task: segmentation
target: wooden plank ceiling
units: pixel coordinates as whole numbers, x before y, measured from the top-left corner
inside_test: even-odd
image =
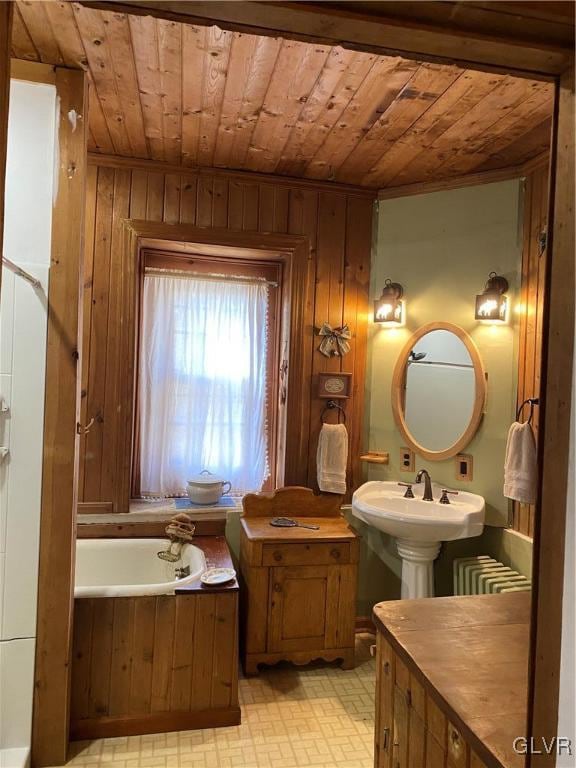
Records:
[[[342,48],[247,34],[89,8],[74,2],[16,2],[13,36],[13,57],[84,68],[89,72],[91,87],[89,118],[91,151],[195,166],[219,167],[349,183],[378,188],[399,186],[520,165],[548,150],[554,90],[549,83],[347,50]]]

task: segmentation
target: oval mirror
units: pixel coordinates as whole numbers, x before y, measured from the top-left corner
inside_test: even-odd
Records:
[[[417,330],[403,349],[395,368],[392,387],[392,404],[395,421],[409,447],[428,460],[443,460],[461,452],[477,431],[482,418],[486,394],[486,380],[481,358],[473,341],[464,329],[449,323],[432,323]]]

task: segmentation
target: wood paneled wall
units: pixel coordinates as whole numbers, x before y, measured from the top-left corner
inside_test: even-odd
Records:
[[[238,592],[83,599],[75,600],[71,709],[71,735],[73,740],[237,724],[241,721],[238,700]]]
[[[544,166],[534,171],[526,178],[524,204],[524,226],[520,310],[519,350],[517,407],[527,398],[539,397],[541,380],[543,324],[547,259],[547,248],[542,239],[547,229],[548,201],[548,167]],[[534,536],[534,522],[535,506],[513,502],[512,528],[530,537]],[[540,418],[540,408],[535,406],[532,423],[537,438]],[[522,421],[529,417],[529,406],[525,406]]]
[[[353,397],[345,403],[350,440],[349,461],[349,489],[361,483],[360,465],[370,257],[372,233],[373,194],[329,185],[316,185],[217,172],[179,172],[154,166],[89,166],[87,197],[82,394],[82,424],[95,419],[94,425],[82,440],[79,501],[104,503],[112,508],[123,449],[118,422],[126,405],[120,396],[124,365],[119,355],[118,336],[127,311],[120,290],[119,238],[121,221],[126,218],[264,233],[277,233],[306,236],[310,243],[310,267],[316,279],[310,314],[317,328],[326,320],[335,327],[347,322],[352,333],[351,352],[343,358],[327,359],[316,350],[319,341],[311,325],[302,329],[301,344],[308,345],[310,366],[301,376],[312,377],[312,392],[303,427],[308,444],[308,466],[299,467],[295,477],[286,477],[286,484],[316,485],[316,451],[323,401],[316,397],[316,373],[323,371],[353,372]]]

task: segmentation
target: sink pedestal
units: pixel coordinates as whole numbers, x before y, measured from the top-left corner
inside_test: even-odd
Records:
[[[397,550],[402,560],[401,591],[402,599],[434,597],[434,584],[433,563],[440,551],[441,542],[425,542],[402,538],[397,538]]]

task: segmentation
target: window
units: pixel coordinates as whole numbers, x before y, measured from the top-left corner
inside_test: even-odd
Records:
[[[270,418],[271,392],[276,353],[274,309],[277,284],[269,280],[270,265],[248,269],[235,265],[202,261],[184,269],[177,259],[171,261],[148,256],[143,281],[138,393],[140,494],[144,495],[171,496],[185,494],[187,479],[205,468],[231,481],[233,493],[262,489],[273,472],[274,418]]]

